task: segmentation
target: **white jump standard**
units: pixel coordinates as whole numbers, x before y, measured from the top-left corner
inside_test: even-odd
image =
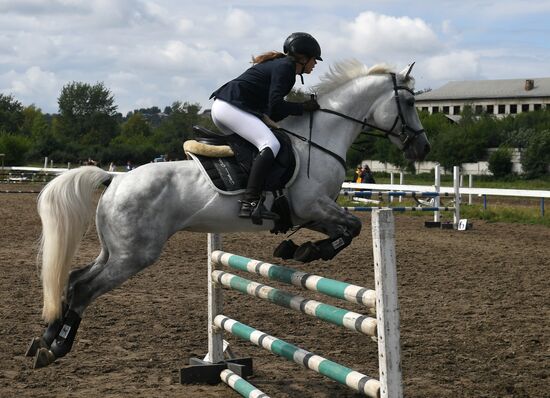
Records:
[[[397,276],[395,260],[394,218],[390,208],[373,210],[372,217],[375,291],[354,285],[227,253],[221,251],[221,236],[209,233],[209,267],[208,271],[209,289],[209,326],[208,353],[204,360],[192,359],[189,366],[180,370],[182,384],[204,382],[212,384],[222,381],[226,382],[244,397],[266,398],[265,394],[241,378],[252,375],[252,362],[250,358],[225,360],[223,332],[229,333],[336,381],[370,397],[402,398],[402,390],[399,333],[399,309],[397,295]],[[223,315],[223,287],[269,301],[274,304],[293,309],[329,322],[377,338],[379,355],[379,380],[327,359]],[[348,301],[362,304],[369,308],[376,307],[376,319],[343,309],[295,295],[228,273],[215,268],[222,265],[335,297]],[[235,376],[225,368],[235,371]]]

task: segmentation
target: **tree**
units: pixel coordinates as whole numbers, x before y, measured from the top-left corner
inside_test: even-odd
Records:
[[[116,135],[118,128],[117,117],[118,119],[117,107],[114,103],[114,98],[110,91],[106,88],[102,82],[91,85],[87,83],[77,82],[71,82],[63,87],[58,100],[60,118],[59,121],[59,129],[58,133],[67,140],[87,145],[93,145],[106,146],[112,138]]]
[[[121,136],[126,138],[135,137],[149,137],[151,134],[151,128],[148,123],[146,119],[140,112],[134,113],[128,118],[128,120],[121,125]]]
[[[550,166],[550,129],[539,131],[533,131],[528,144],[522,154],[522,164],[524,172],[527,178],[534,178],[546,175],[548,174],[548,170]]]
[[[507,176],[512,173],[512,153],[510,149],[505,146],[501,146],[494,152],[490,155],[488,163],[489,163],[489,171],[491,171],[495,177],[499,178]]]
[[[30,148],[30,140],[26,137],[20,135],[12,134],[4,132],[0,132],[0,153],[6,154],[4,161],[6,165],[14,166],[23,165],[24,163],[25,157]]]
[[[15,133],[19,133],[24,117],[22,112],[23,108],[22,104],[18,101],[11,95],[5,95],[0,93],[0,131],[2,131],[15,134]]]
[[[214,128],[213,124],[209,118],[205,118],[199,114],[201,108],[199,104],[195,104],[177,101],[172,104],[170,114],[163,120],[161,124],[155,131],[152,138],[154,146],[160,154],[168,154],[170,159],[177,159],[183,157],[182,145],[184,141],[194,137],[193,126],[198,124],[203,125],[208,128]]]

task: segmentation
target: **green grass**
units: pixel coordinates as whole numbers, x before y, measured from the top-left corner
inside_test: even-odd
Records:
[[[541,178],[528,180],[516,175],[512,175],[505,178],[499,179],[489,176],[473,176],[473,187],[484,188],[518,189],[550,190],[550,174]],[[430,173],[424,173],[415,175],[409,174],[404,174],[404,185],[434,185],[434,175]],[[382,184],[390,184],[390,173],[374,173],[374,177],[377,183]],[[452,175],[441,175],[441,182],[443,186],[453,186],[453,179]],[[394,183],[399,184],[399,174],[394,172]],[[463,185],[468,187],[468,176],[465,175],[463,179]],[[348,175],[348,180],[352,180],[352,175]]]
[[[540,207],[534,204],[531,206],[516,206],[500,203],[495,204],[489,204],[488,208],[484,209],[482,204],[462,205],[460,209],[461,217],[470,220],[484,220],[490,222],[496,222],[517,223],[531,225],[543,225],[550,228],[550,214],[547,208],[543,217],[540,212]],[[400,203],[396,198],[392,204],[386,201],[380,203],[379,205],[371,204],[371,206],[386,206],[390,207],[411,206],[418,206],[415,202],[409,199],[404,199]],[[342,206],[369,206],[369,204],[351,201],[350,198],[340,197],[337,202]],[[423,217],[427,220],[433,220],[433,212],[406,212],[405,214],[416,217]],[[442,221],[448,221],[453,219],[453,211],[440,211]],[[444,201],[443,205],[449,205],[449,203]]]

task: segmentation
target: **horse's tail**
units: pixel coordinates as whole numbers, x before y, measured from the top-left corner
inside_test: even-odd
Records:
[[[62,296],[68,281],[70,265],[82,239],[89,226],[95,212],[94,191],[100,184],[108,182],[112,177],[109,173],[95,166],[85,166],[65,172],[47,184],[38,197],[38,210],[42,223],[42,234],[40,244],[40,252],[42,259],[42,270],[41,274],[43,289],[44,301],[42,315],[45,321],[50,322],[62,316]]]

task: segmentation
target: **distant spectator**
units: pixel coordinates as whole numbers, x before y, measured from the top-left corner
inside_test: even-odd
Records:
[[[129,171],[133,170],[135,167],[133,165],[131,161],[128,161],[126,166],[126,170]]]
[[[375,180],[369,167],[365,164],[362,169],[361,172],[361,181],[362,183],[366,183],[375,184]]]
[[[109,172],[114,172],[116,171],[116,167],[114,163],[115,162],[111,162],[109,166]]]
[[[362,181],[362,176],[361,178],[362,170],[360,165],[358,165],[355,171],[355,175],[354,182],[359,183],[363,182]]]

